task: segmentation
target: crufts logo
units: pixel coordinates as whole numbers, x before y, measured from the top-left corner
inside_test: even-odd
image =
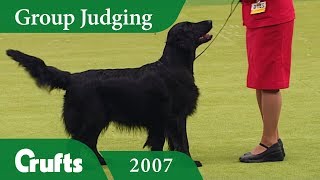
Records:
[[[68,173],[78,173],[82,172],[83,168],[81,164],[82,164],[82,159],[78,158],[73,160],[70,158],[70,154],[57,153],[54,157],[54,159],[36,159],[33,151],[29,149],[22,149],[16,154],[15,159],[15,165],[18,171],[23,172],[21,173],[36,172],[39,166],[40,171],[44,173],[51,172],[60,172],[60,165],[63,164],[64,166],[64,171]],[[22,164],[22,159],[25,159],[24,156],[28,156],[30,158],[28,159],[29,163],[27,164]]]

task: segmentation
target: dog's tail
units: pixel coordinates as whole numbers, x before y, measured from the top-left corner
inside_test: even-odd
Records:
[[[48,90],[57,89],[66,89],[69,83],[69,81],[71,73],[64,71],[62,71],[54,67],[46,65],[43,60],[39,59],[39,58],[28,55],[16,50],[7,50],[6,52],[8,56],[9,56],[15,61],[19,63],[19,65],[23,66],[25,69],[36,82],[37,86],[41,88],[44,88]]]

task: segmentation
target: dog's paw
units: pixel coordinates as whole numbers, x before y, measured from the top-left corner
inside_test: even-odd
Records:
[[[194,161],[197,167],[202,167],[202,163],[199,161]]]

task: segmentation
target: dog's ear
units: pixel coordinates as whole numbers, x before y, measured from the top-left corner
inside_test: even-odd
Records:
[[[169,44],[177,47],[178,48],[185,50],[193,50],[195,47],[195,43],[193,39],[193,35],[191,31],[187,31],[183,29],[180,29],[175,32],[171,34],[168,35],[167,44]]]

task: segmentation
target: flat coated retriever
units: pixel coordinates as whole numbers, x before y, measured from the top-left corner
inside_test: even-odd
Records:
[[[166,44],[161,58],[157,61],[138,68],[89,70],[84,72],[76,73],[71,73],[66,71],[62,71],[52,66],[48,66],[40,59],[15,50],[7,50],[7,55],[24,67],[40,88],[44,88],[48,90],[57,89],[67,90],[64,96],[63,116],[66,132],[74,139],[80,141],[85,144],[93,150],[102,165],[106,163],[96,148],[98,137],[102,130],[106,129],[111,122],[115,123],[119,126],[131,129],[138,128],[146,129],[148,136],[144,146],[150,147],[152,151],[162,151],[166,138],[170,149],[182,152],[190,156],[189,147],[186,129],[186,120],[196,109],[199,91],[194,81],[193,70],[193,65],[195,58],[196,50],[198,46],[211,40],[213,35],[206,34],[212,29],[212,21],[203,21],[196,23],[184,22],[174,25],[168,33]],[[199,161],[195,161],[198,167],[202,165]]]

